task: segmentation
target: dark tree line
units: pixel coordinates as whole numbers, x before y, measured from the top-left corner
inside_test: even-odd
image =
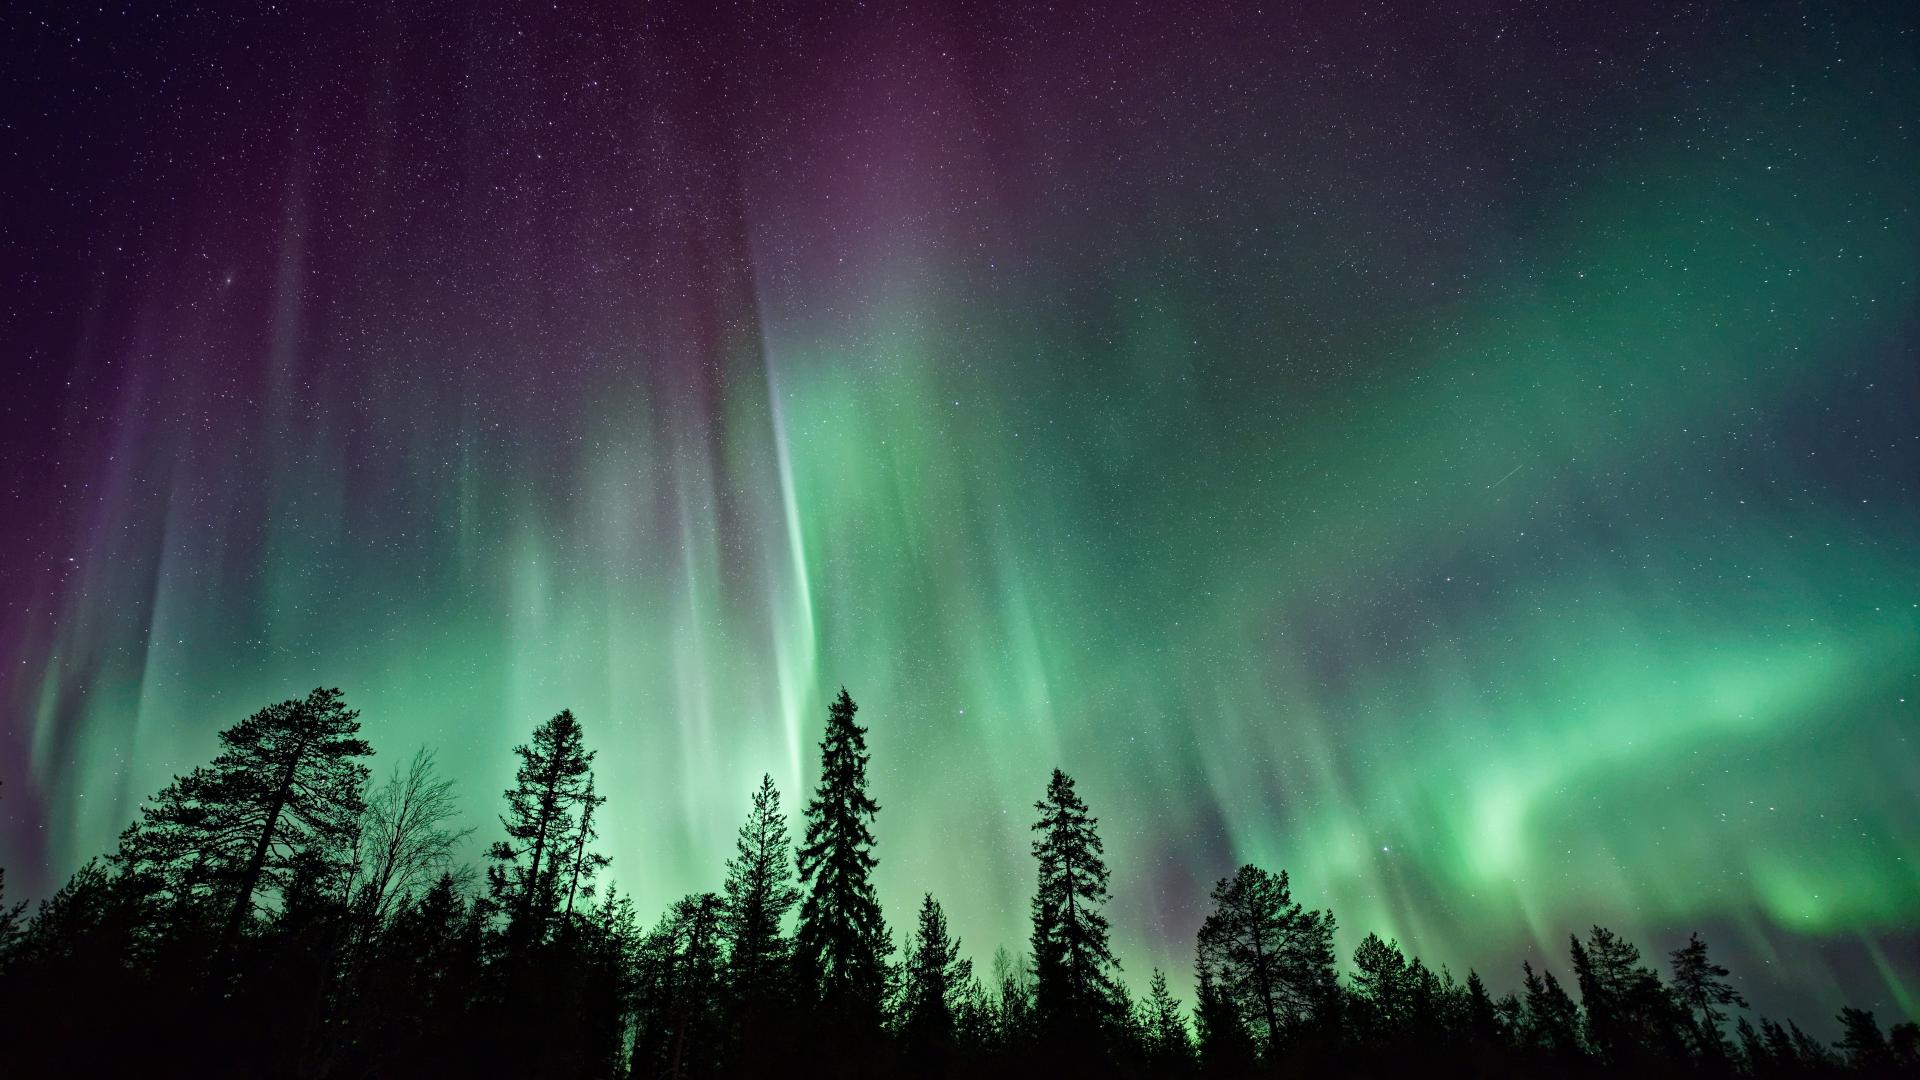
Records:
[[[89,862],[39,906],[7,905],[0,873],[0,1071],[7,1075],[716,1077],[767,1075],[1237,1077],[1293,1075],[1682,1075],[1769,1078],[1920,1075],[1920,1028],[1843,1008],[1841,1041],[1829,1046],[1793,1025],[1735,1015],[1747,1004],[1698,934],[1670,954],[1665,976],[1630,942],[1599,926],[1570,941],[1568,977],[1523,964],[1520,989],[1495,999],[1476,971],[1461,981],[1369,933],[1341,975],[1332,915],[1294,900],[1287,874],[1247,864],[1218,882],[1196,940],[1196,1001],[1186,1010],[1157,970],[1140,1000],[1121,981],[1105,912],[1111,876],[1094,817],[1066,773],[1056,769],[1035,808],[1030,953],[999,953],[983,978],[929,894],[897,941],[874,891],[876,803],[868,793],[866,734],[844,689],[830,706],[816,784],[796,843],[770,777],[753,791],[719,890],[682,897],[649,929],[603,874],[611,862],[595,849],[601,795],[582,724],[567,710],[538,725],[523,745],[483,876],[457,863],[454,794],[426,750],[376,783],[366,762],[373,752],[336,689],[264,707],[220,735],[220,754],[148,799],[106,860]]]

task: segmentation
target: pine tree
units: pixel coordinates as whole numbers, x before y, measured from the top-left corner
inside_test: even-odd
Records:
[[[938,1071],[940,1064],[950,1057],[954,1044],[957,1012],[972,984],[972,962],[961,957],[959,943],[950,937],[944,913],[931,894],[925,894],[918,916],[918,923],[905,959],[901,1030],[908,1052],[922,1072]]]
[[[1387,942],[1370,932],[1355,949],[1353,956],[1355,971],[1352,982],[1370,1042],[1380,1044],[1400,1038],[1404,1033],[1410,1007],[1410,979],[1407,961],[1396,942]]]
[[[323,860],[328,870],[345,867],[344,847],[358,829],[368,768],[357,760],[374,752],[358,735],[358,713],[346,707],[338,689],[317,688],[303,699],[292,699],[261,709],[219,735],[222,752],[209,764],[176,779],[141,808],[141,819],[124,833],[114,861],[122,870],[172,894],[178,905],[210,899],[224,909],[220,939],[230,942],[252,916],[261,889],[285,889],[296,866],[307,860]]]
[[[1505,1040],[1499,1008],[1492,999],[1483,981],[1471,968],[1464,989],[1464,1004],[1462,1020],[1469,1049],[1483,1054],[1499,1047]]]
[[[1799,1042],[1781,1025],[1771,1019],[1761,1018],[1761,1041],[1766,1050],[1766,1055],[1774,1071],[1796,1071],[1802,1067]]]
[[[1212,896],[1215,906],[1199,930],[1199,965],[1240,1012],[1244,1023],[1271,1056],[1277,1052],[1289,1027],[1298,1024],[1334,999],[1338,991],[1332,941],[1334,922],[1330,913],[1306,910],[1292,898],[1286,873],[1273,874],[1249,864],[1216,884]]]
[[[1523,962],[1526,1024],[1526,1042],[1534,1050],[1562,1062],[1570,1061],[1582,1054],[1579,1009],[1549,969],[1536,973],[1529,962]]]
[[[587,792],[594,753],[585,749],[582,727],[570,711],[565,709],[537,727],[530,742],[513,748],[520,761],[513,787],[506,790],[507,811],[500,819],[510,839],[494,843],[487,856],[495,862],[488,869],[489,892],[495,906],[509,915],[509,951],[520,951],[543,940],[546,924],[559,905],[558,882],[573,824],[573,813]]]
[[[718,1073],[725,1054],[724,981],[720,936],[721,900],[713,893],[685,896],[640,945],[636,959],[636,992],[638,1007],[630,1070],[631,1077],[703,1077]]]
[[[1829,1072],[1839,1063],[1836,1055],[1822,1042],[1806,1033],[1790,1020],[1787,1026],[1793,1050],[1793,1056],[1798,1068],[1806,1072]]]
[[[1119,966],[1110,949],[1108,921],[1100,910],[1108,898],[1109,871],[1103,860],[1103,846],[1096,830],[1097,819],[1089,815],[1069,775],[1055,768],[1044,799],[1034,804],[1041,817],[1032,827],[1041,836],[1032,846],[1038,865],[1038,887],[1032,902],[1032,942],[1036,980],[1036,1002],[1041,1026],[1052,1038],[1069,1044],[1095,1041],[1114,1018],[1115,989],[1110,972]]]
[[[638,976],[639,933],[631,900],[610,884],[600,905],[579,914],[569,935],[570,997],[572,1020],[565,1037],[574,1052],[571,1074],[582,1077],[615,1076],[626,1053]]]
[[[867,793],[866,730],[855,722],[857,706],[843,687],[831,708],[821,747],[821,778],[805,810],[806,833],[796,857],[800,880],[806,885],[794,947],[795,966],[837,1045],[862,1044],[877,1038],[887,975],[885,959],[893,948],[871,880],[876,861],[871,823],[880,807]]]
[[[1890,1075],[1895,1058],[1873,1012],[1851,1007],[1843,1007],[1837,1018],[1841,1024],[1843,1036],[1837,1044],[1848,1067],[1855,1072],[1871,1076]]]
[[[1721,1026],[1728,1016],[1718,1006],[1748,1007],[1746,1001],[1727,981],[1728,969],[1712,962],[1709,957],[1706,943],[1696,931],[1687,945],[1671,953],[1674,998],[1687,1010],[1693,1025],[1697,1044],[1703,1054],[1718,1058],[1726,1055],[1727,1045]]]
[[[1748,1075],[1762,1077],[1768,1075],[1772,1068],[1770,1055],[1759,1033],[1747,1018],[1741,1016],[1736,1023],[1736,1032],[1742,1069]]]
[[[1678,1055],[1681,1049],[1679,1010],[1654,971],[1642,965],[1637,947],[1603,927],[1593,926],[1585,946],[1573,937],[1570,950],[1585,1013],[1588,1044],[1608,1063],[1617,1066]]]
[[[1152,973],[1142,1019],[1150,1068],[1157,1075],[1180,1075],[1188,1071],[1193,1063],[1193,1046],[1186,1020],[1180,1010],[1179,1003],[1170,993],[1164,972],[1156,968]]]
[[[606,802],[606,797],[595,794],[593,775],[589,772],[585,789],[579,801],[579,820],[572,837],[571,850],[567,853],[565,870],[569,879],[564,914],[569,918],[573,915],[576,898],[591,898],[594,890],[593,879],[599,870],[607,868],[611,861],[609,857],[592,851],[589,845],[599,834],[592,824],[596,810]]]
[[[37,905],[0,971],[0,1066],[9,1075],[122,1075],[152,1064],[144,1055],[156,1049],[155,1034],[171,1034],[181,1020],[193,1019],[181,993],[199,971],[206,954],[162,956],[143,939],[140,899],[126,878],[111,875],[97,860],[88,860],[60,888]],[[155,962],[165,960],[191,965],[186,978],[140,978]],[[124,1032],[148,1035],[138,1058],[114,1036]],[[138,1000],[138,1009],[117,1008],[136,987],[152,991],[173,990]],[[182,1054],[205,1049],[173,1036]]]

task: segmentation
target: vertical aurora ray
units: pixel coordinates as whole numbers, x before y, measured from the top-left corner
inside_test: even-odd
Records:
[[[569,705],[600,752],[614,877],[650,908],[715,884],[753,781],[764,771],[799,805],[828,695],[844,682],[871,723],[883,898],[894,912],[931,889],[974,954],[1025,940],[1030,806],[1055,763],[1074,773],[1108,840],[1126,973],[1187,972],[1206,888],[1241,859],[1280,868],[1340,918],[1343,950],[1371,929],[1502,988],[1522,956],[1559,956],[1567,933],[1600,920],[1661,951],[1703,928],[1760,1004],[1818,1018],[1841,998],[1913,1016],[1920,912],[1920,500],[1915,68],[1888,11],[1628,12],[1602,27],[1489,6],[1470,19],[1294,10],[1256,17],[1229,7],[1119,19],[906,8],[861,20],[610,13],[369,16],[362,36],[303,22],[19,27],[25,41],[172,42],[96,79],[65,45],[15,67],[14,126],[42,154],[45,183],[8,180],[13,393],[5,401],[0,648],[0,863],[36,893],[109,844],[142,795],[211,753],[213,733],[258,704],[322,683],[344,687],[384,756],[435,745],[483,830],[530,725]]]

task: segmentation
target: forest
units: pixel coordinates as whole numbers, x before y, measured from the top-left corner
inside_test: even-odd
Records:
[[[607,794],[580,720],[565,710],[532,729],[501,803],[497,836],[459,828],[455,792],[426,749],[376,779],[357,716],[336,688],[264,707],[219,735],[220,753],[147,799],[110,854],[86,864],[38,906],[0,899],[0,1074],[326,1077],[464,1075],[569,1077],[956,1076],[1670,1075],[1780,1077],[1920,1075],[1920,1028],[1843,1007],[1837,1043],[1819,1041],[1791,1022],[1747,1017],[1737,982],[1696,933],[1659,963],[1602,926],[1570,938],[1562,972],[1523,965],[1516,990],[1496,996],[1476,970],[1460,980],[1370,933],[1343,964],[1334,947],[1335,915],[1295,901],[1285,870],[1246,865],[1216,883],[1195,939],[1195,1001],[1177,1001],[1158,970],[1140,998],[1121,980],[1104,912],[1110,876],[1095,815],[1058,768],[1032,809],[1035,877],[1028,952],[975,967],[931,894],[891,924],[872,886],[877,805],[869,793],[866,733],[844,688],[827,711],[816,785],[793,827],[770,777],[753,791],[719,890],[683,897],[648,925],[594,846]],[[471,840],[489,840],[482,869],[459,862]]]

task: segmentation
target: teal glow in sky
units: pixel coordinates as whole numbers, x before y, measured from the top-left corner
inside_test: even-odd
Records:
[[[1544,16],[1492,4],[1469,16],[1190,10],[1092,16],[922,10],[817,20],[578,13],[367,16],[354,34],[321,20],[47,27],[6,108],[34,169],[10,169],[0,536],[0,858],[14,884],[42,894],[113,840],[142,796],[213,753],[214,733],[266,701],[339,685],[386,762],[429,744],[458,781],[483,842],[525,733],[570,706],[597,750],[612,876],[651,910],[718,884],[734,830],[763,771],[798,805],[832,693],[847,685],[871,727],[881,895],[897,928],[931,890],[973,954],[1025,941],[1031,805],[1058,764],[1102,820],[1125,973],[1187,972],[1207,888],[1243,860],[1289,871],[1297,897],[1337,913],[1343,955],[1369,930],[1505,988],[1527,955],[1561,965],[1566,934],[1601,921],[1661,954],[1702,929],[1758,1004],[1821,1020],[1840,1002],[1920,1016],[1920,390],[1913,17],[1794,8]]]

